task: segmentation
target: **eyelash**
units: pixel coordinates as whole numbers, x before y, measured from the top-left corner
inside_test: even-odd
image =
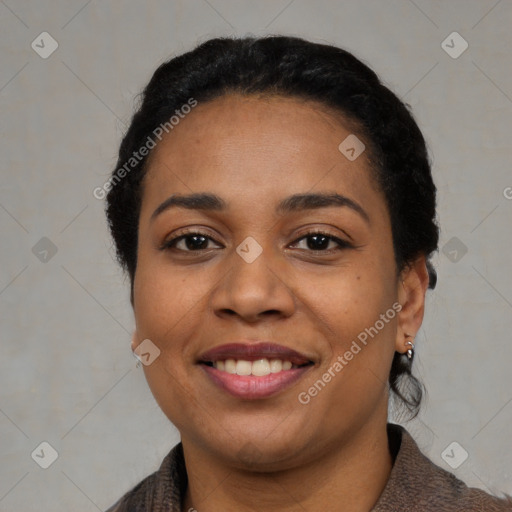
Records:
[[[306,249],[306,251],[315,254],[331,254],[340,250],[355,247],[350,243],[321,230],[312,230],[303,234],[290,245],[295,245],[299,242],[310,237],[317,235],[321,235],[338,244],[338,247],[331,249],[316,250],[310,249]],[[197,236],[201,236],[213,241],[218,244],[220,242],[215,241],[210,235],[200,230],[193,229],[184,231],[171,239],[164,242],[160,248],[162,250],[169,250],[175,248],[176,244],[188,237]],[[187,250],[177,249],[181,252],[188,253],[200,253],[209,249]]]

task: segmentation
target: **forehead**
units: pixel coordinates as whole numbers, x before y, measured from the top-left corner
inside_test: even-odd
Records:
[[[173,128],[159,143],[148,158],[144,183],[143,203],[162,201],[172,193],[184,193],[213,191],[230,200],[246,200],[257,197],[261,201],[278,201],[282,196],[310,191],[316,188],[338,190],[357,197],[361,200],[370,200],[376,193],[367,152],[363,152],[357,159],[350,161],[339,149],[339,144],[354,133],[350,124],[338,113],[319,103],[307,100],[277,96],[244,96],[232,94],[204,103],[200,103]]]

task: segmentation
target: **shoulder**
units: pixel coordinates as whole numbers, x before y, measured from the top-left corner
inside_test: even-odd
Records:
[[[181,497],[183,490],[186,486],[186,473],[184,463],[183,452],[181,443],[178,443],[167,455],[163,460],[159,469],[145,478],[123,496],[105,512],[145,512],[151,510],[178,512],[181,510]]]
[[[105,512],[143,512],[145,510],[145,497],[151,494],[151,489],[154,488],[156,477],[157,479],[157,471],[147,477],[125,494],[113,505]]]
[[[512,511],[512,497],[508,496],[501,498],[493,496],[479,489],[469,487],[454,475],[435,464],[422,453],[414,440],[404,428],[398,425],[388,424],[388,433],[390,441],[390,447],[394,442],[398,447],[398,453],[388,482],[382,494],[372,512],[385,512],[398,509],[402,510],[427,512],[441,510],[449,512],[469,512],[474,511],[499,512]]]

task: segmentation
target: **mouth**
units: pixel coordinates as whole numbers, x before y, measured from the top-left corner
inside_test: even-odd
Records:
[[[289,387],[304,375],[314,365],[314,361],[307,356],[296,351],[282,346],[270,343],[260,343],[252,344],[234,343],[236,344],[223,345],[210,350],[200,356],[198,363],[213,383],[225,391],[236,397],[248,400],[266,398],[276,394]]]

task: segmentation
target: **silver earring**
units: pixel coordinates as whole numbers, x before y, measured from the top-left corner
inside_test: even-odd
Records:
[[[411,346],[409,347],[411,348],[407,349],[407,356],[409,360],[411,360],[413,356],[414,352],[414,345],[412,341],[408,341],[404,344],[407,346]],[[412,338],[412,335],[405,333],[406,338]]]

